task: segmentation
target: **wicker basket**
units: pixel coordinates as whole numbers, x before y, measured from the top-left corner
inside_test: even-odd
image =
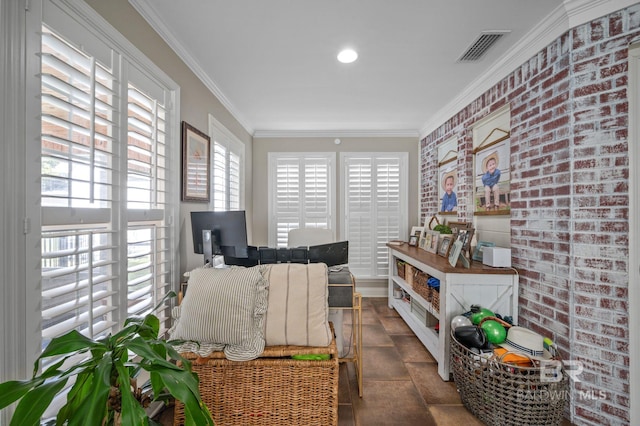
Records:
[[[406,263],[404,261],[397,259],[396,260],[396,264],[397,274],[400,278],[405,279],[405,267]]]
[[[406,263],[405,266],[405,278],[404,278],[408,285],[413,286],[413,280],[414,282],[416,268],[414,267],[410,264]]]
[[[437,312],[439,312],[440,304],[440,299],[439,288],[429,287],[431,292],[431,302],[433,309]]]
[[[521,367],[493,360],[482,358],[470,351],[456,340],[452,331],[451,336],[450,365],[455,383],[463,403],[474,415],[489,426],[558,425],[562,422],[564,408],[568,399],[568,377],[562,368],[561,377],[542,379],[541,369],[537,367]]]
[[[329,347],[277,346],[266,347],[260,358],[251,361],[239,362],[227,360],[222,352],[216,352],[204,359],[193,353],[181,354],[192,361],[192,368],[199,378],[199,388],[203,402],[209,408],[216,425],[232,426],[269,425],[305,425],[316,426],[337,425],[338,416],[338,381],[339,373],[338,356],[334,338]],[[331,354],[331,359],[316,361],[291,359],[289,356],[302,354]],[[174,425],[183,425],[185,421],[184,405],[177,400],[174,415]]]
[[[431,289],[427,284],[427,280],[429,279],[429,275],[421,271],[416,269],[415,272],[413,281],[412,285],[412,289],[421,296],[428,302],[431,302],[432,298]]]

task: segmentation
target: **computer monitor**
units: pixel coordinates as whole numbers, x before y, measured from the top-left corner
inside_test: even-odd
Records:
[[[349,241],[342,241],[338,242],[311,246],[308,249],[308,255],[309,263],[320,263],[318,262],[326,263],[328,267],[339,265],[343,265],[348,264],[348,255]]]
[[[199,212],[191,212],[191,221],[194,246],[194,252],[198,254],[205,254],[205,248],[203,245],[203,230],[211,230],[212,255],[223,255],[226,257],[243,259],[248,257],[248,249],[245,211],[201,211]]]

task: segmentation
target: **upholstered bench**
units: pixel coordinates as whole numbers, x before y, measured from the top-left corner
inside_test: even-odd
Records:
[[[173,315],[178,318],[171,332],[171,338],[189,341],[176,348],[184,357],[192,362],[192,369],[199,377],[199,388],[203,401],[209,409],[217,425],[337,425],[339,360],[333,330],[328,321],[328,274],[325,264],[278,264],[247,268],[234,268],[225,272],[195,270],[190,274],[189,289],[180,307],[180,312]],[[180,425],[185,421],[184,406],[177,400],[173,424]],[[212,323],[226,323],[219,327]]]

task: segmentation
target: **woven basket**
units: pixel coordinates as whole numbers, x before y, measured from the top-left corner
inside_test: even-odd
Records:
[[[454,380],[464,406],[488,426],[558,425],[562,422],[564,408],[569,396],[568,377],[563,368],[560,373],[561,377],[549,377],[545,372],[543,381],[540,367],[521,367],[493,360],[482,358],[470,351],[456,340],[452,331],[451,336],[450,365]]]
[[[405,278],[404,278],[408,285],[413,286],[413,283],[415,275],[416,268],[411,265],[407,263],[406,265],[405,263]]]
[[[216,352],[204,359],[193,353],[181,354],[192,362],[192,369],[199,377],[199,389],[203,401],[210,411],[216,425],[232,426],[275,425],[287,425],[296,426],[303,425],[318,426],[337,425],[338,415],[338,387],[339,367],[335,340],[327,347],[279,346],[266,347],[260,358],[251,361],[239,362],[227,360],[222,352]],[[302,354],[331,354],[331,359],[316,361],[291,359],[289,356]],[[184,405],[177,400],[174,415],[174,425],[183,425],[185,421]]]
[[[428,302],[431,302],[432,296],[431,292],[431,288],[427,284],[427,280],[429,279],[429,275],[421,271],[416,269],[415,272],[413,281],[412,285],[412,289],[421,296]]]
[[[405,279],[405,267],[406,263],[405,262],[398,259],[396,259],[396,262],[397,274],[400,278]]]
[[[431,302],[433,309],[437,312],[439,312],[440,306],[440,298],[439,289],[437,289],[433,287],[428,287],[430,288],[431,296]]]

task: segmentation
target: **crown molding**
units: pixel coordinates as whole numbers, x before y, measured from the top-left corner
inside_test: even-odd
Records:
[[[638,1],[628,0],[564,0],[564,2],[543,19],[538,25],[524,36],[505,54],[501,57],[481,76],[472,82],[466,87],[450,102],[430,118],[420,130],[420,140],[435,130],[481,95],[570,29],[636,3]]]
[[[637,0],[564,0],[564,5],[569,21],[569,28],[573,28],[601,17],[605,16],[610,13],[623,9],[637,3]]]
[[[209,77],[188,49],[178,42],[165,24],[153,10],[149,0],[128,0],[131,5],[160,36],[211,92],[238,122],[249,134],[253,134],[254,130],[249,123],[219,88],[215,81]]]
[[[257,138],[303,138],[326,137],[350,137],[354,138],[361,137],[401,137],[418,138],[419,134],[418,130],[405,129],[407,130],[256,130],[252,137]]]

